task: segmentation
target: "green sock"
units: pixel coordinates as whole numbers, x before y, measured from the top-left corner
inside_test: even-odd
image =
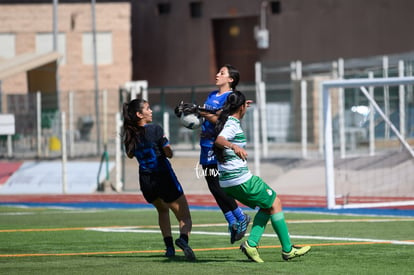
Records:
[[[248,240],[247,239],[249,246],[251,246],[256,247],[258,244],[262,236],[268,221],[269,221],[270,217],[271,216],[261,211],[257,211],[259,212],[255,215],[251,231]]]
[[[290,252],[292,246],[289,234],[287,225],[284,217],[284,213],[283,212],[279,212],[274,214],[270,216],[272,226],[278,237],[282,246],[282,250],[286,252]]]

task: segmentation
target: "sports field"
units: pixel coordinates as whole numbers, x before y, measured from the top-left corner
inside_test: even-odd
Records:
[[[282,261],[280,244],[269,223],[259,248],[259,252],[265,263],[260,264],[249,261],[239,249],[240,242],[231,245],[224,218],[218,209],[192,209],[193,227],[190,243],[197,257],[196,262],[187,262],[178,247],[175,257],[171,259],[164,257],[164,246],[158,227],[155,209],[138,207],[117,209],[103,208],[72,208],[20,207],[2,205],[0,209],[0,274],[198,274],[404,274],[414,274],[414,216],[389,216],[345,215],[305,212],[285,212],[293,242],[298,245],[307,244],[312,245],[312,250],[306,255],[288,262]],[[177,222],[172,217],[175,239],[178,235]],[[254,211],[246,211],[253,216]]]

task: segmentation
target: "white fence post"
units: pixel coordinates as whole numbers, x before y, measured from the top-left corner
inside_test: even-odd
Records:
[[[41,125],[42,121],[41,116],[41,94],[38,90],[38,92],[36,92],[36,113],[37,121],[36,125],[37,133],[37,157],[40,158],[42,154],[42,130]]]
[[[255,73],[256,101],[257,109],[258,107],[260,113],[260,117],[259,122],[261,127],[262,147],[262,152],[264,157],[267,157],[268,153],[267,130],[267,126],[266,103],[266,91],[265,84],[262,80],[262,66],[260,62],[256,62],[255,65]]]
[[[74,157],[74,134],[74,93],[71,91],[69,94],[69,107],[68,105],[69,113],[69,155],[70,157]]]
[[[7,138],[7,155],[10,159],[13,155],[12,139],[12,135],[8,135]]]
[[[253,131],[254,151],[254,160],[255,174],[256,176],[260,176],[260,146],[259,127],[259,115],[258,108],[254,108],[253,111]]]
[[[406,134],[406,126],[405,105],[405,89],[404,85],[399,85],[399,102],[400,122],[400,126],[399,124],[401,136],[405,138]],[[398,73],[399,77],[403,77],[404,75],[404,60],[403,62],[402,60],[398,62]]]
[[[262,134],[262,148],[263,156],[266,157],[268,156],[268,143],[267,122],[267,117],[266,96],[266,91],[265,84],[263,81],[259,83],[260,102],[258,104],[260,112],[260,118]]]
[[[302,156],[303,158],[307,158],[307,82],[304,80],[302,80],[301,83],[301,130],[301,138]]]
[[[66,140],[66,127],[65,122],[66,124],[66,119],[65,112],[62,112],[61,115],[61,124],[62,142],[61,146],[62,154],[62,190],[63,194],[66,194],[67,192],[67,158],[66,145],[67,147]]]
[[[383,87],[384,91],[384,111],[386,116],[389,117],[390,115],[389,96],[389,89],[388,85]],[[382,62],[383,64],[383,76],[384,78],[388,78],[389,61],[388,56],[383,56]],[[385,127],[385,131],[384,136],[385,134],[385,139],[389,139],[390,137],[390,129],[389,125],[386,124]]]
[[[369,107],[370,111],[369,116],[369,152],[370,156],[374,156],[375,154],[375,109],[372,103],[373,102],[369,102]],[[374,88],[373,86],[369,86],[369,93],[372,98],[374,98]],[[372,79],[374,78],[374,74],[373,72],[369,72],[368,76],[371,80]]]
[[[105,147],[105,152],[106,150],[108,140],[107,135],[107,131],[108,127],[107,126],[108,122],[107,117],[108,112],[107,109],[107,90],[103,90],[102,96],[103,114],[103,120],[102,118],[103,124],[103,143]]]
[[[339,125],[339,130],[340,150],[341,158],[345,158],[346,154],[346,145],[345,124],[345,113],[344,94],[344,90],[342,87],[338,88],[338,105],[339,111],[338,109]],[[343,80],[344,76],[344,61],[341,57],[339,60],[338,58],[338,78]]]

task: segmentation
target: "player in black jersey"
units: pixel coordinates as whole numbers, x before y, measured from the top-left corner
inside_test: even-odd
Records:
[[[166,246],[166,251],[165,256],[170,257],[175,256],[175,252],[172,235],[169,211],[171,209],[179,222],[180,236],[174,243],[183,250],[185,257],[189,260],[195,260],[195,256],[193,251],[188,244],[188,238],[192,228],[192,222],[188,204],[181,185],[178,180],[174,172],[168,159],[173,156],[173,152],[168,140],[164,133],[162,127],[156,124],[150,124],[152,121],[152,111],[148,102],[141,99],[135,99],[123,104],[123,132],[122,134],[127,156],[131,158],[135,157],[139,164],[139,182],[141,190],[147,202],[153,204],[157,210],[160,229]]]

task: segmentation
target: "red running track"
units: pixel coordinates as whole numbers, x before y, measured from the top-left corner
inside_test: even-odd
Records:
[[[141,193],[95,193],[93,194],[73,194],[69,195],[57,194],[46,194],[0,195],[0,203],[79,203],[98,202],[134,204],[147,204],[147,203]],[[326,198],[322,196],[284,195],[278,195],[281,200],[284,207],[297,207],[302,208],[306,207],[321,208],[326,208]],[[187,199],[190,206],[195,206],[216,207],[217,205],[212,195],[210,194],[186,194]],[[358,203],[367,202],[378,202],[378,198],[366,197],[352,197],[347,198],[348,202]],[[401,206],[399,207],[391,207],[397,209],[414,209],[414,206]],[[338,199],[337,201],[338,205],[343,203],[343,199]],[[414,200],[414,198],[403,198],[407,200]],[[381,198],[381,201],[387,200],[387,198]],[[396,199],[394,198],[388,198],[391,201]]]
[[[61,195],[52,195],[48,194],[42,195],[0,195],[0,202],[3,203],[69,203],[94,202],[106,202],[139,204],[140,203],[147,203],[141,194],[135,193],[122,194],[124,193],[115,194],[95,193],[97,194]],[[319,196],[306,196],[284,195],[279,195],[280,199],[282,200],[283,206],[288,207],[326,207],[325,197]],[[216,202],[211,194],[186,194],[189,205],[198,206],[217,206]]]

